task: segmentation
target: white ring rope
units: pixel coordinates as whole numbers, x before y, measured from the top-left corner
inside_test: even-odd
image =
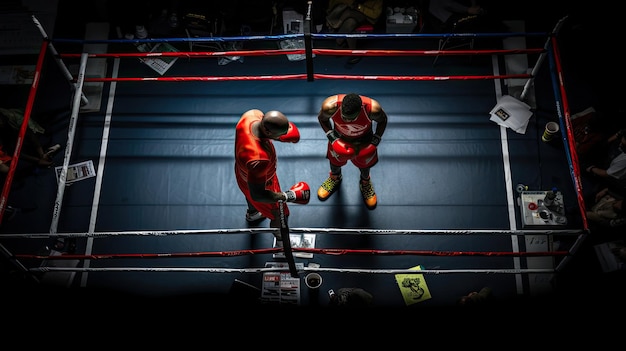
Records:
[[[359,235],[576,235],[585,234],[584,229],[536,230],[474,230],[470,229],[460,230],[419,230],[365,229],[320,228],[290,228],[291,233],[301,233]],[[51,233],[12,233],[0,234],[3,239],[34,238],[54,238],[58,237],[71,238],[96,237],[121,236],[154,236],[187,235],[228,234],[250,234],[273,233],[279,230],[275,228],[244,228],[242,229],[221,229],[187,230],[149,231],[125,231],[95,232],[91,233],[85,232]]]
[[[204,267],[200,268],[192,267],[116,267],[96,268],[50,267],[44,266],[44,267],[29,268],[30,272],[101,272],[179,272],[202,273],[252,273],[275,272],[284,272],[288,271],[287,267],[271,268],[216,268]],[[307,272],[311,271],[320,272],[349,273],[382,274],[430,274],[434,275],[447,274],[474,273],[489,274],[534,274],[532,273],[553,274],[557,271],[553,269],[458,269],[440,270],[388,269],[361,269],[339,268],[320,268],[304,267],[301,271]]]

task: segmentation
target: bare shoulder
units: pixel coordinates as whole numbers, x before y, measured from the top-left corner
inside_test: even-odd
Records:
[[[371,109],[374,113],[374,111],[378,112],[383,109],[382,108],[380,104],[376,99],[370,98],[371,104]]]
[[[377,116],[383,114],[384,112],[382,107],[376,99],[370,98],[371,102],[371,106],[370,113],[371,116]]]
[[[332,114],[336,111],[337,107],[337,103],[338,97],[337,95],[333,95],[328,97],[323,101],[322,106],[322,111],[328,114]]]
[[[244,115],[262,115],[264,114],[261,110],[257,109],[251,109],[245,112],[244,111]]]

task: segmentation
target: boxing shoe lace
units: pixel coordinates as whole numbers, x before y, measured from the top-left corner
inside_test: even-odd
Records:
[[[335,175],[331,174],[322,184],[318,190],[317,195],[318,193],[318,198],[322,201],[326,200],[331,195],[338,189],[338,187],[342,180],[342,175]]]
[[[373,186],[371,182],[371,178],[366,180],[361,180],[359,183],[361,193],[364,201],[367,207],[371,209],[375,207],[377,204],[377,197],[374,190]]]

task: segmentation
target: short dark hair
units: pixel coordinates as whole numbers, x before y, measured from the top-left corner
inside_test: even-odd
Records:
[[[350,93],[345,95],[342,101],[341,110],[342,108],[342,114],[350,116],[355,114],[360,111],[362,106],[362,102],[361,98],[358,94]]]

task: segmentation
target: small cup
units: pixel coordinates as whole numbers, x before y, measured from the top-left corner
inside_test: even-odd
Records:
[[[304,279],[307,286],[312,289],[316,289],[320,287],[322,283],[322,278],[320,274],[314,272],[307,274]]]
[[[544,132],[542,136],[542,141],[544,142],[548,142],[552,140],[554,135],[559,132],[559,124],[555,122],[548,122],[545,127]]]

